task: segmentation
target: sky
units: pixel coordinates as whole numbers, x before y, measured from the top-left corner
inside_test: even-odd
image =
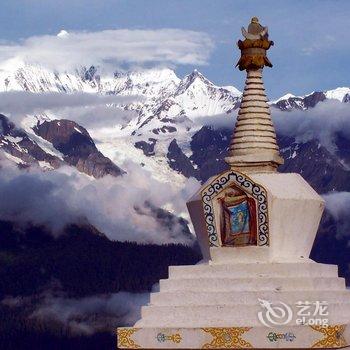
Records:
[[[181,78],[196,68],[217,85],[233,85],[242,90],[245,75],[234,67],[240,55],[235,43],[241,36],[240,28],[247,25],[252,16],[259,16],[261,24],[269,26],[270,38],[276,45],[269,50],[269,57],[274,67],[265,69],[265,83],[270,99],[276,98],[288,92],[298,95],[318,90],[332,89],[339,86],[349,86],[348,58],[350,53],[350,42],[348,38],[350,30],[350,0],[286,0],[282,1],[226,0],[80,0],[1,0],[0,25],[0,57],[24,47],[30,54],[40,52],[46,44],[44,57],[48,62],[65,50],[52,44],[52,38],[63,29],[73,34],[70,44],[70,50],[76,49],[76,54],[69,51],[69,56],[83,63],[87,57],[99,59],[125,68],[140,66],[171,66]],[[68,61],[66,56],[61,56],[60,65]],[[139,43],[143,43],[141,51]]]

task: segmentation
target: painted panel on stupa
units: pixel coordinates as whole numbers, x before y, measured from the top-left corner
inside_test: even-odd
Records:
[[[235,246],[256,245],[257,241],[256,222],[256,208],[255,199],[250,197],[236,186],[230,186],[221,192],[217,197],[214,203],[214,212],[217,205],[217,209],[220,223],[221,245],[225,246]]]
[[[265,246],[269,244],[268,223],[268,213],[267,194],[265,189],[245,175],[235,171],[231,170],[221,174],[209,183],[201,192],[206,225],[210,246],[245,246],[254,245]]]

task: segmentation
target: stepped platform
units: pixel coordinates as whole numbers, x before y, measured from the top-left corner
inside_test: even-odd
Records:
[[[206,348],[210,349],[229,348],[308,348],[319,347],[325,343],[330,348],[339,348],[347,346],[350,342],[350,290],[346,290],[344,278],[338,277],[338,268],[334,265],[318,264],[308,259],[302,262],[252,263],[247,262],[228,264],[205,263],[192,266],[178,266],[169,268],[169,279],[159,281],[159,291],[151,294],[150,303],[142,308],[141,317],[134,327],[118,329],[118,348],[139,348],[152,349],[161,348],[184,349]],[[258,314],[266,315],[267,310],[262,306],[262,301],[267,301],[276,307],[287,305],[286,318],[291,313],[287,324],[270,324],[267,318],[264,325]],[[309,312],[315,313],[316,304],[326,303],[326,314],[303,318],[300,314],[301,304],[310,303]],[[271,316],[272,321],[279,322],[280,318]]]

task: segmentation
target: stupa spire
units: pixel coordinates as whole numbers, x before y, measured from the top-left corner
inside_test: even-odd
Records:
[[[245,41],[238,40],[238,46],[241,51],[241,57],[237,65],[240,70],[246,70],[247,77],[235,128],[229,148],[229,153],[226,161],[231,167],[245,171],[276,171],[278,166],[283,163],[277,143],[275,130],[272,122],[270,109],[267,103],[268,100],[266,95],[262,78],[262,71],[264,66],[273,67],[266,55],[266,51],[273,45],[273,42],[268,40],[268,28],[261,26],[257,18],[253,17],[247,31],[242,27],[242,33],[245,38]]]

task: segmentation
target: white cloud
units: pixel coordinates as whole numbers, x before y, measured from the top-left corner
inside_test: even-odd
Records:
[[[338,237],[346,236],[350,236],[350,223],[348,219],[349,215],[350,207],[350,192],[331,192],[322,196],[326,202],[326,207],[335,220],[337,225],[336,233]]]
[[[85,127],[89,132],[91,128],[106,128],[115,126],[117,124],[126,124],[133,119],[137,118],[137,113],[132,110],[126,110],[114,106],[97,104],[93,106],[82,106],[68,107],[62,108],[56,111],[52,111],[51,117],[55,118],[66,119],[72,120]]]
[[[24,91],[11,91],[9,92],[0,92],[0,111],[3,113],[12,113],[19,114],[23,113],[30,114],[42,112],[46,110],[58,110],[62,108],[89,107],[104,106],[114,104],[124,104],[142,100],[142,97],[136,96],[128,96],[106,95],[79,92],[70,94],[59,93],[55,92],[35,93]]]
[[[9,117],[15,124],[20,125],[26,115],[40,114],[49,112],[57,118],[73,120],[87,128],[94,126],[100,126],[102,125],[106,127],[130,120],[135,117],[135,112],[116,107],[118,105],[128,104],[143,100],[141,96],[128,96],[106,95],[87,93],[76,93],[68,94],[52,92],[42,93],[34,93],[23,91],[11,91],[9,92],[0,92],[0,112]]]
[[[44,65],[48,68],[62,70],[69,70],[84,65],[110,65],[114,67],[124,64],[131,64],[142,65],[152,63],[175,65],[193,64],[198,65],[206,64],[213,47],[213,42],[207,33],[177,29],[139,30],[118,29],[116,30],[107,30],[96,32],[70,32],[62,31],[56,36],[47,35],[30,37],[19,43],[9,43],[0,45],[0,61],[10,62],[15,59],[28,63]]]
[[[59,234],[66,224],[87,221],[112,240],[125,241],[134,241],[140,243],[153,243],[157,244],[176,243],[191,244],[194,240],[194,236],[184,233],[183,228],[177,220],[170,221],[167,225],[156,218],[147,207],[143,207],[146,200],[156,207],[172,207],[175,213],[185,213],[185,201],[199,186],[198,182],[192,178],[188,180],[182,191],[175,190],[167,184],[156,181],[149,173],[135,164],[128,164],[128,174],[117,178],[109,176],[98,179],[92,179],[80,173],[76,169],[69,167],[63,167],[57,170],[46,172],[36,169],[21,170],[6,160],[1,160],[0,183],[0,198],[7,199],[0,202],[0,219],[12,221],[24,225],[29,222],[50,227],[54,234]],[[137,212],[134,207],[141,207],[144,215]]]
[[[238,109],[236,109],[229,113],[223,113],[210,116],[206,116],[196,117],[195,122],[196,126],[205,126],[205,125],[214,127],[216,129],[228,128],[232,130],[234,129],[235,122],[237,117]]]
[[[331,152],[335,152],[337,149],[335,142],[335,137],[337,132],[341,132],[346,136],[350,138],[350,103],[342,103],[336,100],[326,100],[318,103],[314,108],[302,111],[300,110],[293,110],[289,112],[280,111],[276,108],[272,108],[273,121],[275,125],[277,132],[283,135],[295,137],[297,142],[305,142],[316,139]]]
[[[338,150],[335,141],[336,133],[340,132],[345,136],[350,139],[350,103],[343,103],[333,99],[329,99],[319,103],[313,108],[306,110],[299,110],[295,109],[287,112],[279,110],[278,108],[271,108],[272,117],[277,133],[285,136],[295,137],[297,142],[303,143],[315,139],[317,140],[332,153]],[[208,117],[197,118],[196,121],[200,125],[209,125],[218,128],[228,128],[233,130],[236,120],[238,109],[228,114],[221,114]]]
[[[315,40],[315,38],[314,37],[312,43],[308,42],[308,46],[305,47],[301,49],[301,53],[305,55],[311,55],[320,51],[325,50],[333,49],[338,46],[336,45],[340,42],[339,41],[336,37],[328,34],[329,35],[324,35],[324,32],[323,35],[322,40]]]

